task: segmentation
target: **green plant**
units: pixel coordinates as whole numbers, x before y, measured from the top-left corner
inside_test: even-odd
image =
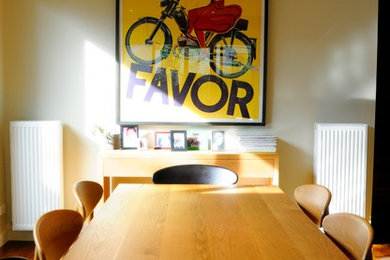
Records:
[[[112,133],[104,129],[103,127],[99,126],[95,126],[94,132],[95,136],[97,133],[103,137],[106,141],[107,143],[112,145],[114,142],[114,137],[115,133]]]

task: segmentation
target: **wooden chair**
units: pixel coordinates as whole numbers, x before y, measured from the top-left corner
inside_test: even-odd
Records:
[[[372,260],[390,260],[390,244],[373,244],[371,249],[372,255]]]
[[[300,186],[296,188],[294,192],[294,196],[295,200],[299,206],[310,219],[319,227],[321,227],[323,218],[328,214],[328,209],[331,199],[331,192],[325,187],[321,185],[315,184],[306,184]]]
[[[82,216],[85,222],[88,223],[93,217],[93,213],[96,206],[100,200],[103,194],[103,190],[102,186],[98,183],[91,181],[80,181],[75,183],[73,187],[73,192],[77,200],[76,209]]]
[[[336,214],[331,214],[325,217],[323,221],[323,226],[325,234],[351,259],[356,260],[361,260],[366,259],[367,254],[371,247],[373,236],[373,230],[370,224],[363,218],[359,216],[353,214],[347,213],[334,213]]]
[[[62,257],[77,238],[83,226],[83,218],[77,211],[64,209],[50,211],[44,214],[36,221],[33,232],[34,240],[36,246],[34,259],[45,260],[57,260]]]
[[[195,164],[193,165],[181,165],[173,166],[161,169],[154,173],[153,178],[153,183],[160,184],[208,184],[229,185],[237,183],[238,177],[236,173],[228,169],[222,167],[210,165],[201,165]]]

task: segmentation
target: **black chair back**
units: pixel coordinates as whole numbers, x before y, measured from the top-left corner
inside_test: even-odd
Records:
[[[208,184],[227,185],[231,185],[237,183],[238,177],[236,173],[231,170],[222,167],[210,165],[178,165],[161,169],[154,173],[153,178],[153,183],[158,184]]]

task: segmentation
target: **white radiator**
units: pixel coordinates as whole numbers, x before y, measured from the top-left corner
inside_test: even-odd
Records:
[[[356,214],[365,217],[366,205],[366,186],[367,164],[367,134],[368,128],[366,124],[315,124],[314,139],[314,169],[315,183],[320,184],[329,188],[332,194],[332,198],[329,208],[329,213],[346,212]]]
[[[13,230],[33,230],[35,222],[40,215],[50,210],[61,208],[63,207],[62,180],[63,163],[62,158],[62,124],[58,121],[12,121],[10,124],[10,154],[12,209],[12,224]]]

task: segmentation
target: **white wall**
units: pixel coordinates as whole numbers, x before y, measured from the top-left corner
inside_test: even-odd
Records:
[[[376,63],[377,0],[271,0],[269,4],[269,29],[267,103],[267,127],[234,126],[223,126],[213,127],[236,131],[260,134],[273,134],[279,138],[280,170],[280,187],[291,196],[295,187],[301,184],[312,182],[313,154],[313,123],[318,122],[366,122],[370,127],[369,148],[369,181],[372,181],[373,132],[374,122]],[[4,77],[4,94],[5,124],[10,120],[61,120],[65,123],[64,144],[65,206],[72,209],[74,203],[71,189],[74,182],[84,178],[100,180],[98,164],[98,145],[90,137],[94,123],[113,123],[115,119],[115,73],[113,69],[115,50],[115,1],[100,0],[66,1],[40,0],[14,0],[5,2],[4,55],[6,66]],[[148,126],[143,129],[171,129],[176,126]],[[9,182],[6,186],[9,195]]]
[[[268,86],[270,86],[268,113],[269,127],[272,133],[279,137],[281,142],[279,147],[280,159],[281,186],[290,194],[298,184],[312,181],[313,139],[313,122],[325,122],[366,123],[370,126],[369,141],[369,183],[372,179],[373,133],[375,108],[377,23],[377,1],[367,0],[332,0],[324,1],[318,0],[312,1],[306,0],[292,1],[270,1],[269,28],[269,39]]]

